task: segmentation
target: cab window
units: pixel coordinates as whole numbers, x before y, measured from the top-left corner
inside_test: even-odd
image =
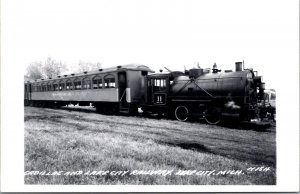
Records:
[[[166,90],[166,79],[152,79],[153,90],[156,91],[162,91]]]

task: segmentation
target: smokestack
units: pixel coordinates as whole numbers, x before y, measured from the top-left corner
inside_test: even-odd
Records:
[[[241,71],[243,71],[242,65],[244,64],[241,62],[237,62],[235,63],[236,65],[236,72]]]

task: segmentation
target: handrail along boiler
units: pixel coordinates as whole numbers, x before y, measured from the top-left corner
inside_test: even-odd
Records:
[[[98,112],[109,114],[114,114],[122,112],[132,114],[137,113],[138,108],[142,109],[144,113],[155,113],[167,115],[181,121],[185,121],[192,117],[199,117],[204,118],[208,123],[213,124],[219,123],[221,119],[232,118],[239,120],[248,121],[259,117],[260,111],[259,105],[264,96],[264,84],[261,76],[256,76],[257,73],[251,69],[243,69],[243,62],[237,62],[235,72],[226,70],[222,72],[218,69],[216,64],[210,69],[194,68],[184,72],[167,70],[170,72],[156,73],[146,66],[142,65],[127,65],[90,72],[86,72],[76,75],[75,74],[60,76],[56,79],[38,80],[25,83],[25,105],[41,106],[46,107],[61,106],[71,104],[87,105],[91,103],[95,106]]]

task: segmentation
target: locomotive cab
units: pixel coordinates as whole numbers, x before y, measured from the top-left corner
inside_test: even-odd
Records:
[[[167,99],[168,91],[170,86],[169,82],[169,78],[168,74],[162,74],[154,74],[147,76],[147,82],[146,80],[147,85],[146,96],[146,104],[152,106],[150,105],[159,106],[163,106],[167,104]]]
[[[184,75],[184,72],[174,71],[173,72],[163,73],[152,74],[145,77],[146,81],[145,80],[146,85],[145,94],[145,101],[142,105],[142,108],[144,112],[149,112],[154,113],[163,114],[168,112],[170,102],[169,99],[170,89],[174,83],[174,78],[180,75]]]

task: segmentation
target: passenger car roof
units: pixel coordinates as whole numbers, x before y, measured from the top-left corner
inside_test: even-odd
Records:
[[[152,70],[147,66],[139,64],[129,64],[125,65],[121,65],[112,67],[89,71],[88,73],[88,71],[77,73],[68,74],[64,75],[60,75],[54,78],[32,80],[26,81],[25,79],[25,83],[34,83],[48,81],[58,80],[68,78],[72,78],[81,76],[92,75],[102,73],[116,72],[124,70],[142,71],[153,72],[151,73],[155,72]]]

